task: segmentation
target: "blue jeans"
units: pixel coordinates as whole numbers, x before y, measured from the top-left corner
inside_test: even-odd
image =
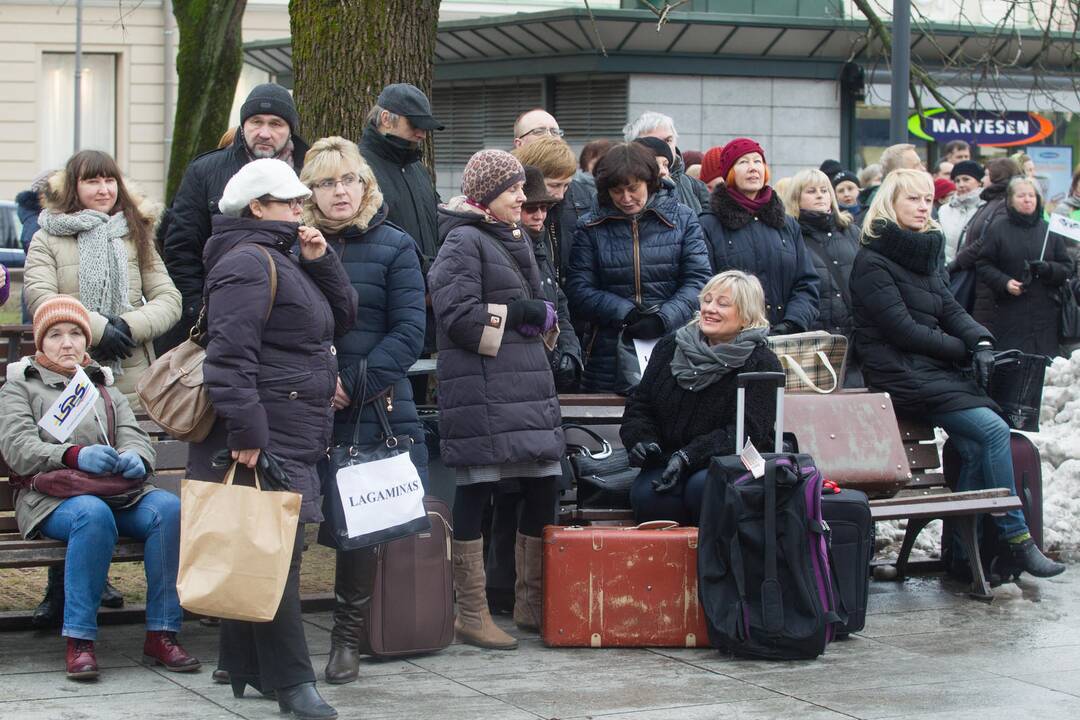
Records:
[[[695,472],[667,492],[657,493],[652,486],[652,481],[661,477],[664,468],[649,468],[641,471],[632,486],[630,495],[636,523],[654,520],[673,520],[684,526],[696,527],[699,521],[707,473],[707,469]]]
[[[1015,496],[1014,476],[1010,440],[1010,429],[1003,419],[989,408],[980,407],[956,411],[930,414],[930,419],[933,424],[944,429],[962,459],[955,491],[1000,488],[1006,488]],[[992,516],[1005,539],[1011,539],[1029,531],[1022,511],[1017,509],[1008,512],[1002,516]]]
[[[66,499],[46,518],[39,528],[45,536],[67,543],[65,562],[65,600],[62,636],[95,641],[97,633],[97,613],[116,541],[120,535],[144,542],[144,562],[147,585],[146,628],[152,631],[177,631],[181,628],[182,614],[176,588],[178,567],[180,499],[165,490],[154,490],[142,497],[134,507],[115,510],[96,496],[78,496]]]

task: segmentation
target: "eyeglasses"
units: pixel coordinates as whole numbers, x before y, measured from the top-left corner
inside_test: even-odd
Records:
[[[546,204],[522,204],[522,211],[531,214],[542,211],[546,212],[550,210],[550,205],[545,203]]]
[[[298,209],[302,207],[303,198],[281,199],[270,197],[266,197],[264,198],[259,198],[259,201],[264,204],[278,203],[282,204],[286,204],[293,209]]]
[[[318,190],[323,191],[333,191],[340,183],[346,190],[363,181],[355,175],[351,174],[347,174],[338,179],[326,179],[316,183],[313,187]]]
[[[524,133],[516,139],[521,139],[527,136],[539,137],[545,135],[549,135],[560,138],[564,136],[564,131],[559,128],[538,127]]]

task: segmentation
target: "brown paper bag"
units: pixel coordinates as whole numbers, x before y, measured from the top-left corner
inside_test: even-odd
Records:
[[[233,485],[237,466],[235,462],[227,472],[223,483],[184,479],[181,484],[181,519],[179,567],[177,586],[181,606],[192,612],[218,618],[259,622],[272,621],[280,603],[290,566],[301,504],[300,493],[262,490],[256,472],[256,487]]]

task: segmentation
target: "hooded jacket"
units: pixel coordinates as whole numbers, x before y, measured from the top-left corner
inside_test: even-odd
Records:
[[[156,250],[151,246],[146,267],[140,266],[136,244],[129,234],[124,240],[128,259],[128,302],[133,308],[119,317],[127,323],[136,346],[131,356],[121,361],[122,374],[117,379],[117,386],[134,408],[142,407],[134,389],[142,374],[156,357],[152,341],[165,333],[180,319],[181,297]],[[39,229],[29,247],[25,261],[23,296],[31,316],[44,301],[59,294],[68,295],[81,300],[79,276],[80,260],[78,237],[54,235],[43,229]],[[149,203],[129,185],[128,190],[144,218],[152,224],[156,219],[158,209],[153,203]],[[100,342],[108,321],[104,315],[90,311],[91,328],[90,349]],[[64,173],[55,173],[52,179],[53,197],[59,197]],[[60,210],[53,203],[47,203],[46,213]]]
[[[984,302],[976,304],[975,320],[983,324],[997,339],[996,350],[1018,349],[1026,353],[1053,357],[1059,354],[1059,333],[1060,311],[1055,292],[1074,271],[1073,263],[1066,252],[1063,236],[1055,233],[1049,235],[1043,259],[1050,263],[1050,272],[1038,278],[1032,278],[1028,265],[1039,260],[1048,226],[1040,203],[1033,217],[1022,215],[1009,206],[1004,215],[993,222],[983,235],[982,249],[976,265],[978,283],[976,287],[977,297],[984,296]],[[1011,278],[1024,283],[1022,295],[1012,296],[1005,287]]]
[[[627,315],[636,307],[644,309],[658,305],[665,333],[671,332],[688,322],[699,307],[698,294],[710,276],[707,251],[696,215],[670,193],[661,191],[651,195],[643,211],[632,218],[611,205],[601,205],[580,220],[575,233],[570,269],[565,287],[574,319],[588,321],[591,327],[584,340],[585,366],[582,385],[586,391],[611,392],[615,383],[615,358],[618,335]]]
[[[206,440],[189,447],[188,476],[204,480],[219,480],[224,474],[210,467],[210,457],[223,448],[234,450],[259,448],[275,454],[289,477],[291,489],[303,494],[300,522],[321,521],[320,486],[315,466],[330,445],[334,413],[330,403],[336,388],[338,365],[333,340],[355,326],[359,298],[335,253],[331,252],[312,262],[290,254],[297,237],[298,223],[217,216],[213,220],[214,233],[204,248],[207,301],[206,357],[203,368],[205,384],[218,419]],[[270,271],[266,257],[255,245],[264,246],[273,258],[277,274],[277,291],[271,298]]]
[[[967,371],[971,353],[981,340],[994,340],[990,333],[968,315],[951,294],[936,267],[944,238],[937,230],[923,233],[904,230],[889,221],[875,228],[879,235],[860,248],[854,261],[851,280],[855,342],[867,385],[873,390],[889,392],[897,409],[910,414],[948,412],[978,407],[997,408]]]
[[[981,191],[974,191],[964,195],[956,194],[944,205],[938,210],[938,218],[945,241],[945,256],[946,262],[951,262],[956,256],[966,227],[978,209],[984,202],[981,197]]]
[[[178,329],[183,338],[197,318],[201,307],[204,280],[203,251],[212,230],[212,217],[219,214],[218,202],[229,179],[243,166],[251,161],[245,143],[243,128],[239,127],[231,145],[201,154],[190,162],[168,212],[168,218],[163,241],[163,256],[170,275],[182,297],[184,321]],[[293,143],[292,164],[299,175],[308,146],[295,132],[290,136]]]
[[[425,332],[425,291],[418,251],[412,238],[387,220],[387,209],[384,203],[363,228],[353,225],[338,233],[325,235],[328,244],[341,260],[346,274],[357,294],[359,303],[354,324],[336,343],[341,382],[350,397],[355,397],[362,379],[359,375],[359,362],[367,358],[367,384],[369,397],[390,388],[392,409],[387,416],[396,435],[409,434],[415,441],[410,454],[422,477],[426,478],[427,452],[407,371],[421,353]],[[373,405],[369,403],[363,406],[358,419],[361,443],[373,443],[382,434]],[[335,415],[334,441],[338,443],[350,441],[353,433],[353,408],[346,408]]]
[[[771,326],[786,320],[804,331],[813,327],[818,315],[819,291],[820,285],[811,256],[806,247],[797,221],[786,214],[780,198],[776,192],[758,215],[752,215],[728,195],[725,185],[721,184],[715,188],[710,201],[710,208],[699,217],[709,249],[713,272],[718,273],[732,268],[755,275],[762,283],[765,293],[767,315]]]
[[[428,276],[434,314],[439,358],[437,369],[442,459],[450,468],[561,460],[564,444],[558,400],[543,337],[525,335],[505,325],[508,304],[517,299],[544,298],[531,241],[520,227],[508,225],[482,214],[458,197],[439,208],[441,247]]]

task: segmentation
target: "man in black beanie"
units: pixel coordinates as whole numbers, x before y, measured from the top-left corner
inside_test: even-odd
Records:
[[[199,155],[188,165],[179,189],[161,225],[163,232],[163,258],[173,281],[182,296],[183,314],[177,325],[154,343],[159,354],[181,342],[195,323],[201,306],[204,275],[202,256],[205,243],[211,233],[211,216],[218,212],[217,205],[226,183],[243,165],[255,159],[275,158],[288,162],[299,174],[308,146],[298,135],[299,117],[291,95],[287,89],[274,83],[265,83],[254,87],[241,107],[240,126],[231,145]]]

